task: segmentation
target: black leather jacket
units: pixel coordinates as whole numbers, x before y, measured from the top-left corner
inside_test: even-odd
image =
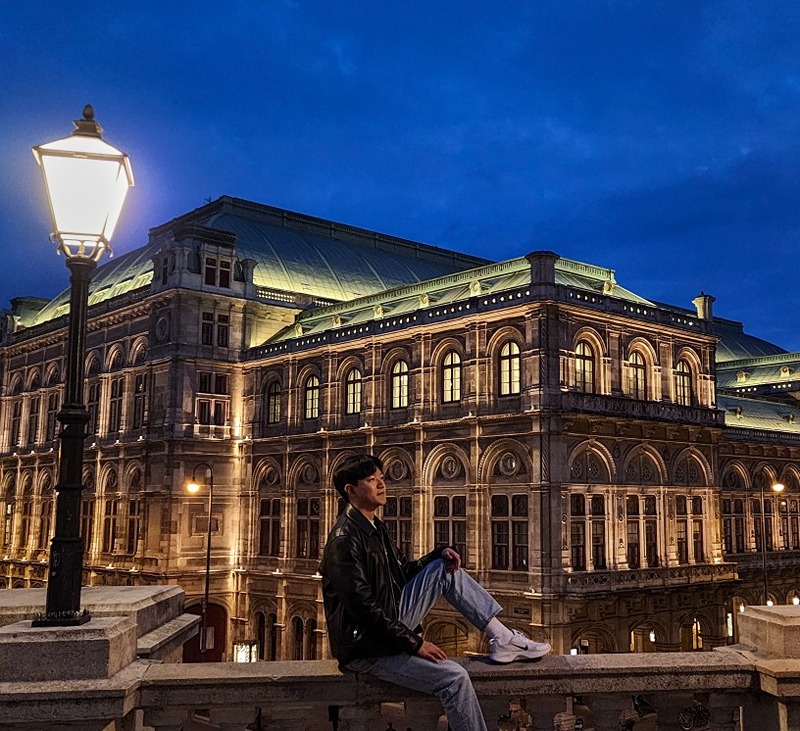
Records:
[[[439,548],[416,561],[408,561],[393,544],[383,523],[376,518],[377,528],[357,509],[348,504],[328,537],[320,567],[325,611],[331,651],[343,668],[352,659],[418,652],[423,638],[397,620],[401,592],[406,583],[427,564],[440,557],[444,548]]]

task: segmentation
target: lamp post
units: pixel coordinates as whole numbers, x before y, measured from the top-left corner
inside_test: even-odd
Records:
[[[54,228],[50,238],[64,256],[71,274],[64,403],[57,417],[62,427],[60,433],[59,481],[57,487],[55,534],[51,542],[45,614],[34,621],[34,626],[66,626],[88,622],[89,613],[79,611],[83,563],[83,542],[79,534],[83,451],[88,416],[83,394],[85,343],[89,285],[92,273],[105,250],[111,253],[110,241],[129,187],[134,183],[128,156],[101,139],[101,126],[95,121],[92,107],[87,105],[71,136],[34,147],[33,153],[42,171]]]
[[[765,492],[764,483],[762,480],[761,485],[761,513],[762,535],[762,553],[763,575],[764,604],[768,606],[770,605],[768,590],[767,557],[767,543],[765,513]],[[772,484],[771,488],[774,493],[781,493],[785,488],[782,483],[777,482]]]
[[[213,488],[214,478],[213,469],[208,463],[202,462],[193,467],[192,480],[187,486],[187,490],[194,494],[199,492],[200,486],[196,477],[198,469],[203,468],[208,472],[208,494],[207,511],[208,515],[206,549],[206,560],[204,594],[201,606],[201,625],[200,648],[201,661],[205,661],[207,646],[207,615],[209,600],[212,528],[211,521],[213,501]]]

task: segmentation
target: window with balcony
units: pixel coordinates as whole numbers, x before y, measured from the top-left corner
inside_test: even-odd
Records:
[[[347,373],[345,379],[345,413],[349,415],[361,413],[362,408],[362,376],[361,371],[357,368],[352,368]]]
[[[510,495],[491,495],[492,568],[501,570],[528,571],[528,496],[524,494]]]
[[[20,446],[22,406],[22,400],[18,397],[12,404],[10,427],[10,447],[13,449]]]
[[[434,497],[434,541],[436,546],[449,546],[458,552],[465,566],[467,562],[467,504],[466,495],[445,496],[441,495]]]
[[[317,419],[320,415],[320,379],[315,375],[311,375],[305,380],[304,393],[304,419]]]
[[[409,371],[408,364],[403,360],[399,360],[393,365],[391,373],[391,408],[395,409],[408,407],[409,401]]]
[[[639,512],[639,500],[638,496],[626,496],[626,503],[627,529],[627,557],[628,567],[632,569],[637,569],[641,567],[641,551],[640,544],[641,540]]]
[[[450,351],[444,357],[441,368],[442,396],[443,403],[451,403],[461,401],[462,364],[460,355],[455,351]]]
[[[521,393],[521,357],[519,345],[514,340],[509,340],[502,345],[499,352],[499,392],[500,396],[515,395]]]
[[[595,356],[593,348],[586,341],[581,341],[576,345],[575,352],[575,367],[576,389],[581,392],[590,393],[596,392],[595,371]]]

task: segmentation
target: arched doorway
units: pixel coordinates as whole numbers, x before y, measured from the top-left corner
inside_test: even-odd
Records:
[[[207,611],[207,632],[208,642],[204,662],[218,662],[223,661],[227,645],[227,610],[218,604],[209,603]],[[200,643],[200,629],[198,626],[198,633],[183,645],[183,662],[201,662]],[[201,615],[201,607],[199,603],[185,609],[188,614]]]

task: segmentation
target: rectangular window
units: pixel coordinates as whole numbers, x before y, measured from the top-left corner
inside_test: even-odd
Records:
[[[132,555],[136,553],[140,536],[142,521],[143,501],[139,499],[129,501],[128,526],[126,546],[126,553]]]
[[[223,315],[221,314],[217,316],[217,343],[218,347],[228,348],[229,343],[229,328],[230,324],[228,315]]]
[[[573,570],[578,571],[582,571],[586,570],[586,537],[585,532],[586,526],[584,521],[573,521],[571,525],[571,565]]]
[[[214,314],[211,312],[202,312],[201,335],[201,345],[212,346],[214,342],[213,336],[214,328]]]
[[[676,528],[677,533],[676,536],[677,557],[680,564],[688,564],[688,528],[686,520],[678,520]]]
[[[41,399],[38,395],[29,400],[28,433],[27,444],[34,444],[38,443],[39,416]]]
[[[296,556],[300,558],[317,558],[319,551],[319,510],[320,504],[318,498],[297,498],[297,516],[296,520],[297,530],[297,545]]]
[[[95,502],[94,500],[84,499],[81,503],[80,537],[84,540],[84,551],[87,556],[91,552]]]
[[[45,441],[52,441],[56,438],[57,417],[59,406],[59,397],[58,393],[52,393],[48,395],[48,401],[46,417],[45,437]]]
[[[630,520],[627,524],[627,554],[628,566],[631,570],[640,568],[640,533],[638,520]]]
[[[102,550],[105,554],[113,552],[116,531],[118,499],[109,499],[104,501],[103,535],[102,538]]]
[[[260,502],[260,522],[259,545],[259,555],[276,557],[280,555],[280,515],[281,507],[279,498],[262,498]]]
[[[87,410],[89,418],[87,429],[88,435],[92,436],[98,434],[99,424],[100,385],[100,383],[96,381],[88,385]]]
[[[216,258],[206,257],[205,260],[205,274],[204,281],[206,285],[213,286],[217,286],[217,265],[218,263]]]
[[[705,561],[704,554],[703,529],[703,520],[695,519],[692,526],[693,534],[693,543],[694,563],[701,563]]]
[[[13,533],[14,513],[14,503],[10,500],[5,504],[4,511],[4,521],[3,542],[3,546],[7,548],[11,546]]]
[[[231,284],[231,262],[222,260],[224,261],[220,261],[219,276],[219,287],[224,288],[230,288]]]
[[[462,562],[466,566],[467,558],[466,495],[457,495],[450,498],[443,496],[435,496],[434,501],[434,538],[437,546],[450,546],[461,556]]]
[[[653,568],[659,565],[657,537],[657,524],[655,520],[645,520],[645,555],[648,567]]]
[[[412,498],[408,496],[388,497],[383,513],[383,519],[390,537],[401,553],[407,557],[411,557],[412,545]]]
[[[594,570],[605,570],[606,564],[605,525],[603,521],[597,520],[593,520],[591,524],[592,530],[592,561]]]
[[[38,543],[38,549],[43,550],[48,548],[50,540],[50,531],[53,506],[52,500],[46,500],[42,502],[39,528]]]
[[[30,536],[32,515],[33,509],[33,504],[31,500],[26,500],[22,505],[22,512],[20,529],[19,548],[22,550],[26,550]]]
[[[733,552],[733,518],[723,518],[723,551],[725,554],[729,554]]]
[[[132,425],[134,429],[138,429],[145,425],[147,414],[146,404],[147,388],[147,375],[143,373],[135,375],[134,392],[133,417],[133,421]]]
[[[13,448],[19,446],[20,442],[21,430],[22,400],[18,400],[13,403],[10,430],[10,446]]]
[[[800,532],[798,529],[798,516],[792,516],[790,520],[791,520],[791,546],[794,551],[800,548]]]
[[[124,378],[120,377],[112,380],[110,386],[109,412],[108,431],[113,433],[121,431],[124,390]]]

